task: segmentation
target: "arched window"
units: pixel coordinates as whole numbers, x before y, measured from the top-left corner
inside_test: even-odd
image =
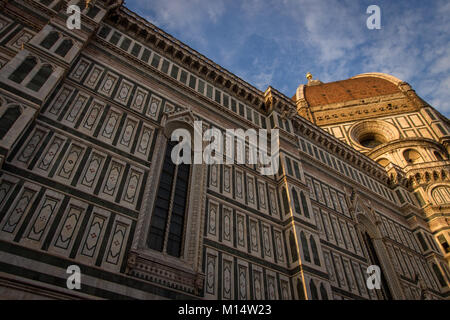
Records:
[[[311,278],[310,283],[310,288],[311,296],[312,300],[319,300],[319,298],[317,288],[313,280]]]
[[[438,151],[434,151],[434,154],[437,160],[439,161],[443,161],[444,159],[442,155]]]
[[[419,152],[413,149],[408,149],[403,152],[403,155],[405,159],[408,164],[413,164],[417,163],[422,162],[422,157]]]
[[[423,250],[423,251],[427,251],[429,248],[422,233],[420,232],[419,231],[416,235]]]
[[[40,44],[43,47],[47,49],[49,49],[57,42],[59,38],[59,34],[57,32],[53,31],[49,33]]]
[[[432,266],[432,268],[441,286],[441,287],[445,287],[447,285],[445,280],[442,274],[437,265],[433,263]]]
[[[290,231],[289,234],[289,242],[291,253],[292,262],[294,262],[298,260],[297,246],[296,243],[294,235],[292,231]]]
[[[293,187],[291,190],[292,192],[294,204],[295,210],[298,214],[301,214],[300,204],[297,192],[296,191]]]
[[[324,283],[321,283],[320,288],[321,299],[324,300],[329,300],[327,292],[324,285],[322,284]]]
[[[308,207],[305,195],[304,195],[303,191],[300,191],[300,196],[302,204],[303,211],[304,215],[308,218],[310,218],[309,210]]]
[[[311,259],[308,244],[306,237],[303,231],[302,231],[300,235],[301,244],[304,257],[306,261],[311,262]]]
[[[184,225],[187,206],[188,191],[190,174],[190,165],[186,164],[175,165],[172,161],[171,156],[172,149],[176,144],[176,142],[169,142],[167,148],[157,193],[155,205],[152,216],[148,241],[148,246],[152,249],[162,252],[165,252],[171,256],[180,257],[182,253],[182,246],[184,235]]]
[[[68,39],[64,39],[66,40],[63,40],[56,50],[55,53],[61,56],[61,57],[65,57],[69,50],[72,48],[73,44],[72,40]]]
[[[381,267],[383,271],[383,267],[380,262],[377,251],[375,248],[374,244],[371,237],[370,236],[367,232],[364,232],[363,235],[364,242],[365,244],[372,264],[377,265]],[[389,287],[383,272],[382,271],[381,274],[381,291],[384,297],[388,300],[392,300],[392,295]]]
[[[311,234],[310,239],[311,248],[314,262],[314,263],[319,266],[321,265],[320,262],[320,260],[316,244],[315,240]]]
[[[443,204],[450,203],[450,187],[446,186],[439,186],[435,188],[434,188],[432,192],[432,196],[433,200],[436,204]]]
[[[289,214],[290,212],[290,207],[288,198],[286,189],[284,186],[282,189],[282,196],[284,209],[285,214]]]
[[[52,67],[47,64],[42,66],[27,85],[27,89],[28,88],[34,91],[38,92],[48,79],[52,73],[53,71]]]
[[[0,139],[4,139],[3,138],[10,129],[21,114],[20,108],[17,106],[12,106],[14,107],[9,107],[1,117],[0,120]]]
[[[304,291],[303,284],[300,278],[298,278],[297,281],[297,291],[299,299],[300,300],[305,300],[305,296]]]
[[[25,78],[32,70],[35,66],[36,66],[37,62],[36,58],[32,57],[27,57],[19,66],[9,77],[9,80],[11,80],[17,83],[21,83]]]

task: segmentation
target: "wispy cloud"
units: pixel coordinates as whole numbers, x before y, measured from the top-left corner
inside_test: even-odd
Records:
[[[421,96],[445,115],[450,116],[450,2],[443,0],[425,2],[413,0],[407,2],[382,0],[377,1],[382,13],[382,30],[370,30],[366,29],[366,9],[374,1],[334,0],[256,0],[236,1],[214,0],[154,0],[150,2],[129,1],[128,6],[172,34],[263,91],[270,84],[291,97],[299,84],[305,82],[304,76],[308,71],[325,82],[341,80],[365,72],[386,72],[410,83]]]

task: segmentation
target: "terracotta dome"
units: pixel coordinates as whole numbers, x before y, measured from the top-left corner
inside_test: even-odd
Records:
[[[311,107],[336,103],[373,97],[393,94],[401,92],[397,85],[388,80],[377,77],[365,76],[339,81],[311,86],[305,86],[305,98]]]

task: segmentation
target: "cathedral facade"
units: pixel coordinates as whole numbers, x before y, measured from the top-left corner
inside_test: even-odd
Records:
[[[450,121],[421,99],[407,83],[387,74],[373,73],[325,84],[309,75],[291,99],[270,86],[264,93],[126,8],[120,0],[0,0],[0,299],[284,299],[288,300],[421,299],[448,299],[450,292]],[[279,129],[279,169],[274,175],[261,175],[259,164],[175,164],[170,156],[174,146],[169,137],[179,127],[194,133],[194,121],[202,121],[201,132],[210,129]],[[68,29],[68,6],[77,4],[81,9],[81,28]],[[68,288],[68,266],[77,266],[81,273],[80,288]],[[375,272],[372,265],[380,269],[379,286],[370,286],[368,279]]]

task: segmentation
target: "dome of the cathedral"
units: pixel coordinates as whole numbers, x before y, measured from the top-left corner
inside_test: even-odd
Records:
[[[304,95],[306,100],[311,107],[349,101],[393,94],[401,92],[397,85],[390,81],[379,77],[369,76],[363,76],[345,80],[311,86],[305,86],[304,91]]]

